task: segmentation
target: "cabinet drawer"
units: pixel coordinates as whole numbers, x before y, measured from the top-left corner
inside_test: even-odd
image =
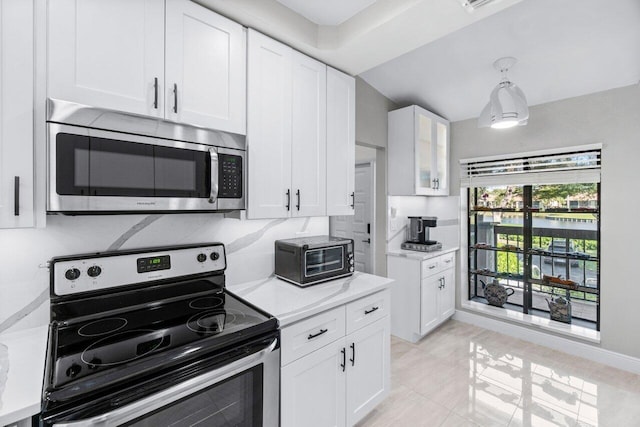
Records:
[[[454,267],[455,257],[455,252],[451,252],[453,253],[446,254],[439,257],[440,259],[441,266],[441,270],[443,270]]]
[[[346,335],[376,321],[389,314],[390,310],[390,300],[389,291],[382,291],[368,296],[352,302],[346,305]]]
[[[431,275],[438,273],[442,269],[441,264],[441,257],[437,257],[423,261],[422,262],[422,266],[421,270],[423,279]]]
[[[289,326],[282,329],[281,334],[282,347],[281,350],[281,365],[284,366],[291,362],[324,346],[340,338],[344,337],[345,333],[345,314],[344,305],[329,311],[324,312]]]

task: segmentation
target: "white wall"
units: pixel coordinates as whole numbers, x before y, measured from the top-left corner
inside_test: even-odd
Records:
[[[375,250],[375,273],[386,277],[386,196],[387,192],[386,181],[386,171],[387,167],[386,150],[388,134],[387,129],[387,112],[398,108],[395,104],[357,76],[356,81],[356,140],[358,145],[371,147],[376,149],[375,157],[376,163],[376,220],[375,227],[377,239]],[[355,154],[358,155],[358,149]]]
[[[125,249],[204,242],[223,242],[226,246],[228,267],[226,273],[227,283],[239,283],[265,278],[274,273],[274,240],[309,235],[328,234],[328,217],[267,220],[243,220],[224,218],[222,214],[176,214],[165,215],[48,216],[46,229],[28,229],[0,230],[0,332],[24,329],[49,323],[49,278],[46,263],[51,257],[104,251],[111,249]]]
[[[638,213],[640,209],[640,200],[636,186],[640,179],[640,86],[635,85],[541,105],[530,108],[530,118],[527,126],[504,130],[478,129],[476,119],[452,123],[451,130],[451,181],[452,195],[459,187],[459,159],[553,148],[598,143],[604,143],[602,152],[601,247],[601,346],[606,349],[640,358],[640,343],[637,330],[640,323],[640,292],[637,248],[640,235],[638,231]]]

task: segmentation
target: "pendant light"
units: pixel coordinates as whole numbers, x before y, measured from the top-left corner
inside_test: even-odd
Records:
[[[478,120],[478,127],[490,127],[496,129],[503,129],[518,126],[526,125],[528,120],[529,114],[527,102],[524,94],[521,89],[509,80],[507,76],[507,71],[518,61],[512,57],[505,57],[499,59],[494,62],[494,68],[500,72],[502,76],[500,83],[495,87],[491,93],[489,102],[482,111]]]

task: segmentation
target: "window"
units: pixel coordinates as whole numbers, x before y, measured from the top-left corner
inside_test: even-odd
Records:
[[[572,323],[599,330],[600,316],[600,149],[567,153],[535,154],[515,159],[494,159],[463,162],[463,186],[467,186],[468,218],[468,296],[469,300],[490,304],[561,322]]]

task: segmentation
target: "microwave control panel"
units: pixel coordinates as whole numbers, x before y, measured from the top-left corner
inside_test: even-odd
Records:
[[[218,198],[242,198],[243,192],[243,184],[242,180],[243,172],[243,160],[241,156],[238,156],[226,154],[219,154],[219,181]]]

